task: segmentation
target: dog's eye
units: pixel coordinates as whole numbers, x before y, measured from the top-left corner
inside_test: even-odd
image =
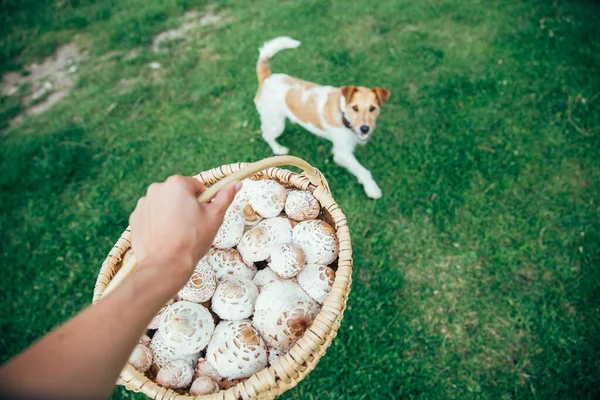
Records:
[[[358,108],[355,104],[353,107],[352,105],[352,109],[356,112],[358,112]]]
[[[373,112],[377,109],[373,106],[371,106],[369,109],[370,112]]]

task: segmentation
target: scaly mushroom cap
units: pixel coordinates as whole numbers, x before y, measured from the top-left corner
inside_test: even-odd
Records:
[[[291,233],[292,229],[289,220],[284,217],[277,217],[264,220],[251,229],[245,232],[239,243],[237,248],[245,262],[248,263],[263,261],[269,257],[276,246],[291,241],[292,236]]]
[[[208,343],[214,330],[214,321],[209,311],[202,305],[186,301],[180,301],[170,306],[162,315],[159,327],[159,332],[166,344],[177,349],[183,353],[196,353],[204,349]]]
[[[247,185],[248,191],[248,201],[252,208],[260,215],[265,218],[270,218],[278,216],[284,208],[287,194],[286,189],[280,184],[272,180],[264,179],[265,180],[253,181],[251,184]]]
[[[255,182],[249,179],[245,179],[242,183],[243,183],[242,189],[237,193],[230,207],[242,216],[244,223],[245,228],[248,228],[254,226],[264,219],[263,217],[255,211],[249,202],[249,198],[250,188]]]
[[[239,321],[222,321],[215,330],[215,333],[208,346],[206,356],[208,361],[217,371],[222,376],[229,379],[243,378],[248,377],[262,369],[267,365],[267,348],[265,343],[257,331],[252,325],[251,320],[241,320]]]
[[[195,379],[192,384],[189,391],[190,395],[196,396],[210,394],[219,392],[219,386],[215,381],[208,377],[200,377]]]
[[[168,363],[161,368],[156,376],[156,383],[166,388],[173,389],[179,389],[187,387],[191,384],[193,375],[193,369],[185,360],[175,360]]]
[[[153,337],[149,347],[153,355],[153,362],[160,368],[172,361],[180,359],[185,360],[193,367],[199,357],[199,353],[186,354],[179,351],[178,349],[168,345],[162,337],[159,330]]]
[[[134,368],[140,372],[145,372],[151,367],[153,358],[151,350],[146,346],[142,344],[137,344],[130,356],[128,361]]]
[[[298,276],[298,283],[308,295],[320,304],[322,304],[330,292],[335,279],[335,271],[329,267],[316,264],[307,264]]]
[[[279,236],[276,237],[275,243],[280,244],[290,242],[292,239],[292,227],[290,222],[288,218],[284,217],[275,217],[273,218],[269,218],[262,221],[261,224],[275,231]]]
[[[254,304],[258,295],[258,289],[251,281],[245,278],[234,276],[227,276],[220,281],[218,286],[212,299],[212,309],[221,319],[232,320],[239,320],[250,317],[254,310]]]
[[[154,330],[158,329],[162,315],[170,305],[172,305],[175,301],[174,299],[170,299],[159,311],[153,318],[149,324],[147,328],[149,330]]]
[[[215,271],[203,257],[197,264],[191,277],[184,287],[178,292],[178,297],[182,300],[198,303],[205,302],[211,298],[216,288],[217,282]]]
[[[310,220],[301,222],[293,228],[293,241],[301,247],[305,254],[307,263],[314,263],[324,265],[330,264],[337,258],[338,252],[338,246],[336,234],[333,227],[321,220]]]
[[[242,215],[229,208],[226,213],[222,224],[217,233],[213,242],[214,247],[222,249],[227,249],[236,246],[240,240],[244,232],[244,224]]]
[[[319,215],[320,209],[320,204],[310,191],[293,190],[288,193],[285,205],[285,213],[291,218],[297,221],[301,221],[315,219]]]
[[[253,323],[269,346],[287,353],[309,326],[320,310],[318,304],[307,295],[298,284],[288,281],[275,281],[263,287],[256,301],[254,314]]]
[[[199,358],[198,362],[194,371],[194,379],[201,377],[208,377],[215,381],[215,382],[219,382],[223,377],[219,375],[217,371],[212,366],[205,358]]]
[[[253,283],[260,289],[267,284],[276,281],[280,281],[281,279],[271,268],[267,267],[262,270],[258,271],[253,280]]]
[[[303,269],[305,262],[305,256],[303,250],[297,245],[291,242],[279,245],[271,252],[271,262],[269,263],[269,267],[282,278],[287,279],[295,276]]]
[[[139,344],[141,344],[145,346],[149,346],[151,341],[151,338],[145,333],[140,337],[139,342]]]
[[[206,260],[215,272],[217,280],[229,275],[238,276],[252,280],[257,272],[256,266],[252,263],[248,265],[243,260],[239,252],[235,249],[213,249],[210,250],[205,257]]]

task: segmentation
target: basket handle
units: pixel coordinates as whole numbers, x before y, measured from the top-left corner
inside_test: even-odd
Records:
[[[246,165],[239,170],[220,180],[205,190],[198,198],[199,203],[209,203],[216,195],[222,187],[235,180],[242,180],[256,173],[269,168],[285,165],[291,165],[302,169],[312,184],[329,192],[329,187],[327,182],[323,176],[318,170],[302,159],[294,156],[276,156],[268,158]],[[132,257],[128,263],[124,264],[109,283],[102,296],[106,296],[122,283],[125,279],[137,266],[137,261]],[[130,236],[130,227],[124,232]]]
[[[321,186],[327,190],[329,189],[326,181],[322,175],[318,170],[302,159],[294,156],[274,156],[247,165],[235,172],[219,181],[211,186],[198,197],[199,203],[207,203],[211,201],[222,187],[235,180],[242,180],[256,173],[269,168],[285,165],[291,165],[302,169],[310,181],[316,186]]]

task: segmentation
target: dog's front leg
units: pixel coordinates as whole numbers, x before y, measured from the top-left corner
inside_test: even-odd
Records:
[[[382,191],[372,177],[372,174],[363,166],[358,162],[353,153],[343,150],[336,150],[334,147],[334,162],[339,165],[349,170],[358,180],[363,185],[366,195],[371,198],[376,199],[382,197]]]

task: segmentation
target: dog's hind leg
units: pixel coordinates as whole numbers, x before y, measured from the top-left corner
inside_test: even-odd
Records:
[[[281,115],[265,115],[261,114],[261,129],[263,138],[270,146],[275,155],[285,155],[289,153],[289,149],[286,147],[279,144],[276,140],[283,132],[285,128],[285,116]]]

